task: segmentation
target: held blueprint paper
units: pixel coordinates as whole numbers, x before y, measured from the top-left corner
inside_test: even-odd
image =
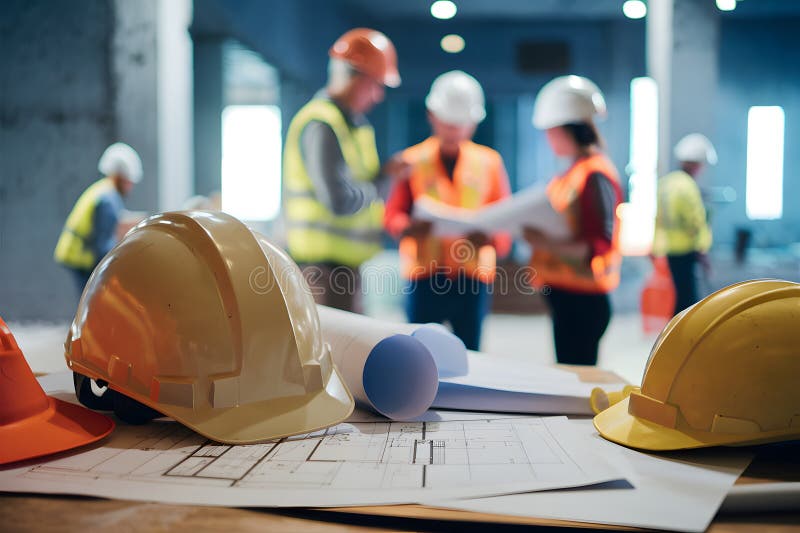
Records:
[[[477,230],[489,233],[509,231],[516,235],[521,235],[524,227],[536,228],[555,239],[567,239],[572,235],[566,219],[551,206],[544,187],[531,187],[513,195],[509,198],[490,204],[479,209],[464,209],[448,205],[429,198],[421,198],[415,201],[412,217],[432,222],[434,236],[462,236]]]
[[[41,462],[33,462],[0,470],[0,491],[72,494],[169,503],[234,506],[337,506],[420,502],[424,500],[473,497],[588,485],[622,478],[575,437],[566,418],[492,418],[488,415],[481,419],[428,422],[346,422],[322,431],[261,444],[234,446],[212,442],[172,421],[155,421],[139,427],[120,423],[110,437],[97,445]],[[68,374],[62,374],[59,396],[67,395]]]

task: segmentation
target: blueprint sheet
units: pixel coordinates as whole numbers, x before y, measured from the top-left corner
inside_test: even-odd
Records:
[[[461,421],[458,414],[447,414],[432,422],[354,421],[313,433],[260,444],[232,446],[214,443],[172,421],[159,420],[139,427],[120,423],[109,438],[92,447],[54,457],[50,461],[28,463],[0,470],[0,491],[75,494],[145,501],[233,506],[337,506],[400,503],[419,503],[434,499],[474,497],[595,484],[622,477],[578,439],[566,418],[499,417],[467,415]]]
[[[599,486],[560,491],[508,495],[488,498],[442,503],[438,505],[470,511],[523,516],[696,533],[705,531],[734,483],[751,461],[753,453],[749,450],[723,447],[657,454],[647,454],[613,444],[598,435],[590,420],[572,422],[569,429],[582,433],[587,446],[596,450],[626,474],[627,482],[613,482]],[[779,495],[766,494],[767,498]]]

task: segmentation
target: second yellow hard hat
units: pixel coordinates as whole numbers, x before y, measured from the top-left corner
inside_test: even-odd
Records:
[[[800,438],[800,388],[797,384],[800,368],[800,284],[778,280],[752,280],[733,285],[716,292],[673,318],[656,340],[646,367],[640,390],[633,390],[628,397],[598,414],[594,420],[595,428],[607,439],[630,447],[648,450],[672,450],[720,445],[745,445]]]

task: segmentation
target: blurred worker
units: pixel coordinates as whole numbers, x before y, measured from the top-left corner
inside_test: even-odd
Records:
[[[474,210],[510,195],[510,188],[502,158],[494,149],[471,142],[477,126],[486,116],[483,90],[476,79],[462,71],[450,71],[436,78],[426,99],[426,105],[433,135],[421,143],[405,150],[401,157],[413,167],[409,178],[397,181],[387,203],[385,226],[389,234],[400,240],[402,274],[409,282],[407,305],[407,315],[410,322],[449,322],[454,332],[465,344],[468,349],[479,350],[483,319],[489,310],[491,294],[489,288],[494,279],[496,255],[507,255],[511,245],[511,235],[488,236],[477,231],[459,239],[434,238],[430,233],[431,223],[412,219],[412,211],[415,200],[425,196],[453,206]]]
[[[400,160],[391,160],[381,171],[373,130],[364,115],[384,99],[385,86],[397,88],[400,84],[395,47],[382,32],[358,27],[342,35],[329,50],[328,83],[295,116],[290,125],[285,143],[283,208],[288,251],[303,270],[318,303],[350,311],[360,311],[360,281],[359,266],[381,250],[381,224],[384,208],[377,186],[381,178],[403,172],[406,166]]]
[[[104,151],[98,163],[98,169],[104,177],[86,189],[79,198],[67,219],[54,251],[54,259],[71,271],[80,295],[94,268],[118,241],[116,231],[124,208],[123,199],[142,178],[142,164],[138,153],[126,144],[119,142],[111,145]]]
[[[553,240],[537,230],[526,228],[525,237],[533,248],[531,264],[534,270],[533,284],[545,297],[551,313],[557,359],[559,363],[593,365],[597,362],[599,342],[612,316],[609,294],[619,283],[621,256],[619,249],[617,207],[622,197],[617,171],[612,162],[602,152],[603,141],[593,122],[594,115],[604,116],[606,112],[604,97],[598,87],[588,79],[572,75],[555,78],[544,86],[536,98],[532,122],[535,127],[545,131],[550,146],[556,155],[569,160],[572,164],[566,172],[553,178],[546,190],[553,208],[565,216],[572,229],[572,237],[567,240]]]
[[[697,262],[701,264],[707,274],[711,267],[706,253],[711,245],[712,237],[700,191],[696,181],[706,164],[715,165],[717,161],[717,154],[711,142],[702,134],[692,133],[682,138],[674,147],[674,154],[681,168],[659,179],[656,224],[653,249],[654,255],[667,257],[676,292],[675,315],[698,301],[698,294],[695,273]]]

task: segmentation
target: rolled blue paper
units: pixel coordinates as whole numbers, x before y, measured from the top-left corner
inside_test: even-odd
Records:
[[[431,352],[419,339],[408,335],[396,334],[379,341],[370,352],[365,363],[363,373],[363,384],[366,395],[371,404],[378,412],[391,419],[400,420],[415,418],[427,410],[436,396],[438,385],[437,367]]]
[[[415,330],[411,335],[425,345],[432,354],[438,370],[439,377],[448,377],[466,375],[468,371],[468,365],[467,350],[462,340],[440,324],[425,324]]]

